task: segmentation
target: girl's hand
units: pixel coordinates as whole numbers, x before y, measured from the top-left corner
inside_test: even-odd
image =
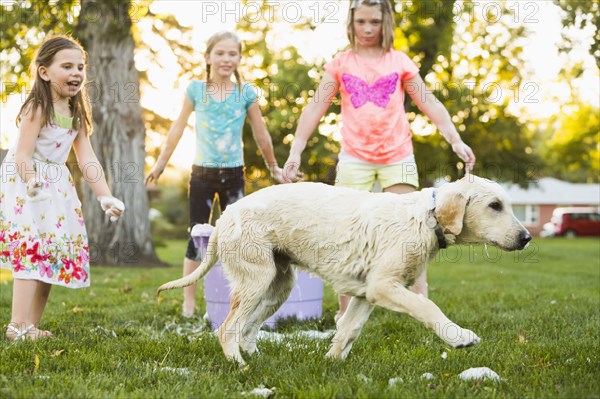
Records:
[[[282,178],[284,183],[288,183],[292,182],[301,181],[303,177],[303,173],[299,170],[301,162],[301,157],[298,155],[290,154],[290,155],[283,168],[283,174]]]
[[[101,196],[97,198],[103,211],[104,211],[106,215],[110,217],[110,222],[116,222],[122,215],[125,209],[124,203],[116,198],[111,196]]]
[[[469,174],[472,170],[476,159],[474,154],[471,148],[461,140],[451,146],[453,150],[459,158],[465,162],[465,172]]]
[[[153,166],[148,174],[145,179],[145,185],[148,186],[153,181],[156,185],[158,179],[162,173],[164,169],[163,167],[158,167],[158,166],[155,162],[155,165]]]
[[[271,177],[276,181],[279,183],[286,183],[285,179],[284,181],[283,171],[281,168],[276,165],[274,166],[269,167]]]

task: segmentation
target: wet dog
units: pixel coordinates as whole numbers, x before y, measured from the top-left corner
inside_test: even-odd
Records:
[[[257,191],[229,206],[218,221],[209,241],[207,255],[198,268],[188,276],[161,286],[158,291],[187,286],[202,278],[220,258],[231,286],[231,311],[218,331],[225,356],[244,364],[240,349],[251,354],[256,350],[256,336],[262,323],[275,312],[288,297],[295,284],[295,269],[300,268],[317,275],[330,284],[338,293],[352,296],[348,309],[340,320],[328,356],[342,359],[346,357],[375,305],[412,316],[434,331],[447,344],[454,348],[473,345],[480,341],[476,334],[455,324],[431,300],[408,290],[440,248],[456,243],[491,244],[508,251],[524,249],[532,237],[513,214],[509,198],[497,183],[471,175],[460,180],[440,187],[407,194],[372,193],[314,183],[299,183],[274,186]]]

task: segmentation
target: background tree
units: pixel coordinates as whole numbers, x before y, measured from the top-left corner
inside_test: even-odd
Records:
[[[143,16],[140,20],[149,25],[153,40],[166,45],[167,51],[176,57],[178,65],[176,87],[179,87],[179,80],[187,81],[203,77],[202,67],[203,63],[203,55],[199,49],[192,46],[192,28],[183,26],[178,22],[174,15],[153,12],[149,3],[148,7],[144,9]],[[160,152],[161,146],[148,145],[152,139],[162,143],[171,126],[173,121],[148,108],[143,108],[143,118],[145,122],[147,134],[151,140],[147,140],[147,155],[155,160]],[[134,29],[133,34],[136,44],[136,54],[148,60],[150,64],[162,65],[161,54],[156,48],[145,42],[140,36],[139,30]],[[156,89],[154,82],[150,80],[145,70],[138,73],[140,84],[140,91],[143,95],[145,89],[151,88]],[[176,31],[175,35],[168,34]],[[183,97],[179,100],[183,102]]]
[[[472,147],[477,157],[474,173],[501,181],[512,181],[523,184],[539,172],[541,160],[533,152],[533,135],[517,117],[509,112],[511,103],[523,100],[521,71],[524,64],[519,40],[526,33],[523,28],[513,23],[514,18],[512,10],[503,2],[494,3],[495,7],[481,7],[481,3],[468,1],[460,2],[439,0],[396,4],[396,17],[398,26],[396,46],[407,51],[420,66],[420,72],[429,87],[448,110],[463,140]],[[437,178],[457,179],[463,173],[462,164],[442,137],[435,133],[435,128],[421,116],[413,104],[407,104],[414,134],[415,154],[422,184],[429,185]]]
[[[449,59],[456,23],[453,12],[456,1],[433,0],[408,3],[401,1],[393,1],[397,28],[395,32],[396,38],[394,47],[409,54],[419,67],[419,73],[425,79],[432,71],[439,59]],[[432,185],[435,179],[449,174],[455,178],[458,172],[455,165],[458,159],[453,162],[449,162],[453,154],[441,135],[432,135],[435,131],[431,126],[425,131],[427,124],[424,118],[417,116],[420,112],[407,94],[405,102],[405,108],[411,124],[416,161],[421,185],[426,186]],[[438,90],[433,91],[439,99],[440,89],[438,84]],[[465,142],[472,145],[467,137],[462,136]],[[415,124],[415,118],[420,122]],[[444,101],[445,107],[449,105]],[[448,79],[448,75],[442,79]],[[441,84],[450,83],[446,81]]]
[[[600,0],[554,0],[554,3],[561,7],[564,12],[563,19],[563,25],[566,27],[573,27],[577,29],[584,29],[590,27],[593,31],[593,39],[590,44],[589,49],[589,53],[595,58],[597,67],[600,68]],[[563,36],[565,40],[564,48],[571,48],[574,44],[571,40],[570,36],[567,34]]]
[[[541,150],[544,157],[547,161],[546,172],[550,176],[569,181],[587,183],[598,183],[600,170],[600,146],[598,141],[600,129],[600,113],[598,108],[593,105],[576,102],[564,107],[564,111],[549,120],[551,128],[545,130],[544,135],[546,144]]]
[[[289,46],[276,51],[267,45],[271,38],[273,25],[264,21],[253,23],[256,19],[254,14],[240,20],[237,27],[244,37],[243,69],[246,76],[253,77],[252,82],[261,94],[259,102],[274,144],[275,154],[280,166],[287,160],[289,149],[301,111],[313,95],[323,73],[322,65],[309,65],[301,56],[295,47]],[[307,181],[316,181],[333,182],[336,157],[340,144],[332,139],[332,134],[317,134],[312,135],[302,156],[302,166]],[[244,144],[248,178],[248,190],[252,191],[272,183],[256,144],[252,138],[250,127],[246,124],[244,131]],[[295,24],[293,29],[299,32],[314,29],[315,25],[308,17]],[[263,2],[261,9],[256,11],[264,16],[269,15],[269,2]],[[336,121],[332,118],[325,118],[321,125],[333,126]],[[339,102],[336,101],[328,112],[339,113]]]
[[[562,36],[563,40],[560,50],[566,61],[563,65],[557,80],[566,84],[569,92],[568,100],[562,102],[560,112],[552,116],[546,121],[538,121],[540,142],[539,151],[547,161],[544,172],[554,177],[576,182],[598,183],[600,172],[600,156],[599,131],[600,99],[596,98],[592,103],[584,103],[581,88],[573,83],[590,71],[582,60],[571,56],[572,51],[583,46],[594,57],[596,76],[600,67],[600,2],[596,0],[556,0],[553,2],[563,10],[562,20],[564,27]],[[582,38],[579,33],[582,29],[591,33],[591,40]]]
[[[96,254],[90,244],[91,257],[101,264],[145,264],[158,263],[150,237],[150,223],[148,217],[148,204],[144,180],[145,148],[145,131],[140,103],[138,77],[133,58],[135,44],[131,34],[132,24],[130,12],[135,11],[128,0],[115,0],[108,2],[92,0],[83,0],[77,27],[78,36],[89,54],[88,78],[91,83],[89,95],[92,100],[94,111],[93,117],[94,133],[91,137],[92,144],[105,171],[107,180],[114,196],[124,199],[127,209],[120,223],[110,223],[95,201],[93,192],[86,186],[84,190],[85,205],[84,212],[90,242],[97,246]]]
[[[0,49],[3,61],[0,65],[0,73],[3,82],[2,93],[2,101],[6,101],[7,96],[13,93],[22,91],[26,88],[29,81],[29,67],[38,46],[47,34],[57,33],[73,34],[75,29],[72,21],[76,19],[74,7],[79,2],[75,0],[59,0],[51,4],[46,1],[31,2],[22,0],[0,3]]]

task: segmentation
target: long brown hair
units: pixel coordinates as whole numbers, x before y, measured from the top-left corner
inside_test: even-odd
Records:
[[[55,55],[60,51],[66,49],[75,49],[79,50],[83,53],[84,63],[87,58],[87,54],[81,45],[74,39],[68,36],[62,35],[57,35],[45,40],[36,52],[34,59],[30,66],[30,76],[35,76],[32,88],[25,101],[21,107],[16,119],[17,126],[19,126],[22,117],[28,113],[34,114],[39,106],[42,112],[42,124],[43,126],[53,123],[54,107],[51,88],[51,83],[42,79],[39,73],[39,68],[43,66],[47,68],[53,63]],[[83,82],[80,91],[69,100],[69,105],[73,118],[73,127],[76,131],[83,127],[90,136],[92,132],[92,126],[90,106],[86,88],[84,80]]]
[[[242,49],[242,43],[238,36],[234,32],[226,31],[214,33],[207,41],[206,55],[208,56],[216,44],[224,40],[230,39],[234,41],[238,45],[238,49],[241,57]],[[241,83],[242,85],[240,74],[237,68],[234,71],[234,75],[236,80],[238,93],[241,89]],[[206,74],[206,81],[208,85],[210,78],[211,66],[207,63]]]
[[[386,53],[389,50],[393,47],[395,34],[394,33],[395,26],[392,7],[389,0],[352,0],[350,4],[349,13],[347,21],[347,35],[352,47],[355,48],[356,43],[353,22],[354,24],[354,17],[355,9],[362,5],[372,6],[379,5],[382,12],[382,25],[381,46]]]

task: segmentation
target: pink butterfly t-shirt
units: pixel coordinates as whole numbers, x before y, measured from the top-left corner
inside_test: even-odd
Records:
[[[409,123],[404,110],[404,93],[403,82],[415,76],[419,71],[414,62],[402,51],[389,50],[379,59],[368,59],[360,57],[350,50],[337,55],[330,63],[325,65],[325,69],[339,83],[342,102],[342,149],[350,155],[366,161],[381,164],[393,163],[413,154],[412,136]]]

